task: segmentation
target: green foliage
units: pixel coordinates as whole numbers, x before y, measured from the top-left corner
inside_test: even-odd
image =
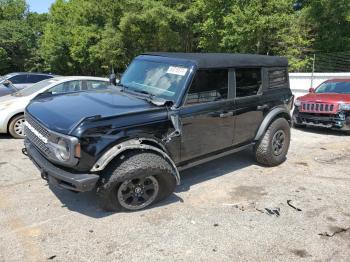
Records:
[[[52,71],[62,74],[66,73],[93,74],[106,74],[112,65],[123,70],[134,56],[146,51],[180,51],[186,49],[188,43],[181,38],[189,33],[183,28],[187,28],[186,19],[180,10],[184,7],[179,2],[143,1],[123,1],[119,2],[90,0],[72,0],[68,2],[58,0],[52,7],[49,20],[47,24],[42,44],[43,57]]]
[[[41,70],[43,62],[38,54],[39,44],[40,38],[43,33],[43,26],[45,26],[47,14],[41,15],[34,13],[28,13],[26,4],[24,0],[0,0],[0,74],[13,71],[22,71],[26,70],[30,71],[35,70]]]
[[[330,0],[312,0],[304,11],[304,19],[309,22],[312,32],[315,37],[315,43],[314,48],[319,52],[333,52],[350,50],[350,0],[338,0],[334,1]]]
[[[0,20],[20,20],[24,19],[27,11],[27,8],[25,0],[0,0]]]
[[[293,11],[292,6],[293,1],[289,0],[249,0],[245,1],[237,0],[224,1],[218,0],[208,2],[203,0],[198,2],[199,9],[201,13],[205,14],[204,20],[197,25],[201,34],[199,46],[203,51],[218,52],[230,52],[251,53],[275,55],[281,55],[289,57],[292,70],[299,70],[307,66],[309,61],[304,58],[306,48],[312,44],[312,40],[307,33],[308,31],[299,22],[298,15]]]
[[[131,0],[56,0],[48,14],[38,14],[29,12],[24,0],[0,0],[0,74],[11,71],[23,70],[46,71],[64,75],[69,74],[106,75],[112,66],[120,71],[124,69],[133,57],[147,51],[215,52],[229,52],[252,53],[288,56],[292,71],[309,71],[311,62],[310,55],[315,52],[330,52],[350,50],[350,0],[303,0],[304,8],[296,13],[292,8],[295,0]]]

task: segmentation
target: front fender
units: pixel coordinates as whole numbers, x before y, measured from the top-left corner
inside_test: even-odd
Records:
[[[256,135],[254,140],[257,141],[262,137],[269,126],[275,118],[280,116],[286,118],[290,124],[291,122],[291,118],[290,111],[285,107],[284,107],[280,106],[282,107],[277,107],[273,109],[266,115],[259,128]]]
[[[178,186],[180,183],[180,177],[179,172],[174,162],[171,158],[166,152],[159,148],[148,144],[143,144],[143,139],[131,139],[118,144],[113,147],[103,154],[94,165],[91,170],[91,172],[98,172],[104,170],[107,165],[114,159],[123,152],[129,150],[147,150],[155,152],[161,155],[170,163],[173,168],[174,172],[173,174],[175,178]],[[159,146],[164,149],[163,145]]]

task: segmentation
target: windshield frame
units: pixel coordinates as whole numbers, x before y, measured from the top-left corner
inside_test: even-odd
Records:
[[[349,81],[345,81],[337,80],[339,81],[332,80],[328,80],[323,82],[315,89],[314,93],[317,94],[333,94],[346,95],[350,95],[350,91],[349,89],[349,93],[344,93],[328,92],[318,92],[319,88],[324,85],[326,84],[337,83],[348,83],[350,87],[350,79]]]
[[[174,66],[180,66],[185,67],[189,69],[189,73],[188,73],[183,86],[180,91],[175,93],[173,98],[168,100],[174,102],[173,107],[179,107],[181,103],[182,99],[188,88],[188,87],[192,80],[194,73],[196,70],[196,64],[195,62],[184,59],[172,58],[159,56],[147,55],[140,55],[133,60],[123,74],[121,78],[120,83],[122,86],[124,76],[128,71],[133,63],[137,61],[146,61],[158,63],[163,63],[168,64]],[[163,97],[157,96],[156,95],[153,97],[157,98],[164,99]],[[131,89],[131,91],[135,91],[133,90]],[[127,91],[127,86],[126,89]]]

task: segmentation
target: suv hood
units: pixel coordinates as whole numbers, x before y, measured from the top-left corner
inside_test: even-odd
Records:
[[[62,95],[43,96],[39,96],[33,99],[26,109],[27,114],[28,113],[38,120],[49,129],[56,132],[67,134],[84,118],[98,116],[105,117],[116,116],[128,113],[142,112],[148,109],[157,107],[144,100],[116,90],[102,90],[104,91],[86,92],[81,92]]]
[[[349,94],[345,94],[327,93],[318,93],[320,94],[314,93],[310,93],[306,95],[299,98],[300,101],[317,102],[332,103],[336,104],[337,103],[342,103],[342,102],[346,103],[350,103],[350,96]]]

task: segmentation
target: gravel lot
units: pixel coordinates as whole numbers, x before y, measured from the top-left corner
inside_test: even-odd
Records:
[[[64,190],[49,188],[37,170],[27,158],[21,154],[22,141],[11,139],[7,136],[0,136],[0,261],[151,261],[158,260],[173,261],[289,261],[301,259],[308,261],[350,261],[350,137],[336,132],[311,129],[305,131],[293,130],[291,148],[286,162],[277,168],[263,168],[254,162],[249,151],[232,155],[186,171],[182,173],[182,184],[168,200],[151,209],[134,213],[106,213],[98,208],[94,193],[75,194]],[[288,205],[287,201],[298,210]]]

